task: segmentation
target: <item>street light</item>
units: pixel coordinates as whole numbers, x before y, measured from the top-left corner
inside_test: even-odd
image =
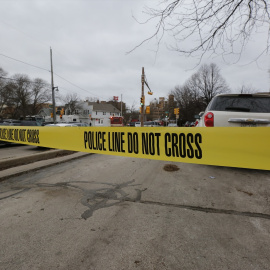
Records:
[[[58,90],[59,92],[58,87],[52,87],[52,94],[53,108],[53,122],[56,123],[56,119],[55,104],[55,89],[57,92]]]

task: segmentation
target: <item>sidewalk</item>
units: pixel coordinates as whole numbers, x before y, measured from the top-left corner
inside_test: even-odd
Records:
[[[0,181],[5,180],[11,177],[19,175],[40,169],[52,166],[75,159],[77,159],[91,154],[92,153],[81,152],[77,152],[65,150],[52,150],[41,153],[10,159],[5,160],[0,160]]]

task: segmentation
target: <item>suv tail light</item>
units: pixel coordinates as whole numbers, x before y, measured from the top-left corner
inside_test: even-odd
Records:
[[[204,118],[205,126],[208,127],[214,127],[214,114],[211,112],[207,112],[209,113],[205,114]]]

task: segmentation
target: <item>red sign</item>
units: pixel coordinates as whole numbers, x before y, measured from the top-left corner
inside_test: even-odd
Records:
[[[113,96],[113,100],[116,101],[118,101],[118,96]]]

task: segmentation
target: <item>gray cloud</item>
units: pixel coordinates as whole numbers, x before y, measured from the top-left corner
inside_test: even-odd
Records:
[[[195,67],[198,59],[183,57],[176,52],[170,51],[165,46],[171,42],[170,37],[165,37],[156,55],[155,39],[146,43],[130,54],[125,54],[154,32],[154,24],[140,25],[132,17],[132,13],[139,19],[144,19],[143,7],[148,4],[153,6],[155,2],[148,0],[138,0],[134,1],[126,0],[93,0],[89,1],[79,0],[68,1],[18,0],[1,0],[0,29],[1,36],[0,53],[49,70],[50,66],[49,48],[52,47],[53,53],[54,72],[79,87],[70,84],[55,75],[55,83],[63,95],[69,92],[76,92],[82,98],[91,96],[98,97],[103,100],[108,100],[114,96],[123,94],[123,101],[130,105],[134,102],[138,108],[141,88],[141,70],[144,66],[149,84],[155,95],[147,97],[146,101],[166,95],[177,85],[181,85],[196,71]],[[220,57],[214,58],[205,58],[205,62],[215,62],[219,66],[224,77],[231,87],[235,88],[244,83],[251,84],[262,91],[268,91],[269,87],[268,68],[268,59],[265,57],[259,61],[259,68],[255,63],[248,65],[243,65],[251,60],[255,52],[263,45],[255,39],[247,50],[245,61],[234,65],[227,65]],[[23,64],[0,56],[1,62],[0,66],[11,75],[18,73],[27,74],[31,78],[41,77],[50,84],[50,73]],[[263,38],[258,35],[259,41]]]

